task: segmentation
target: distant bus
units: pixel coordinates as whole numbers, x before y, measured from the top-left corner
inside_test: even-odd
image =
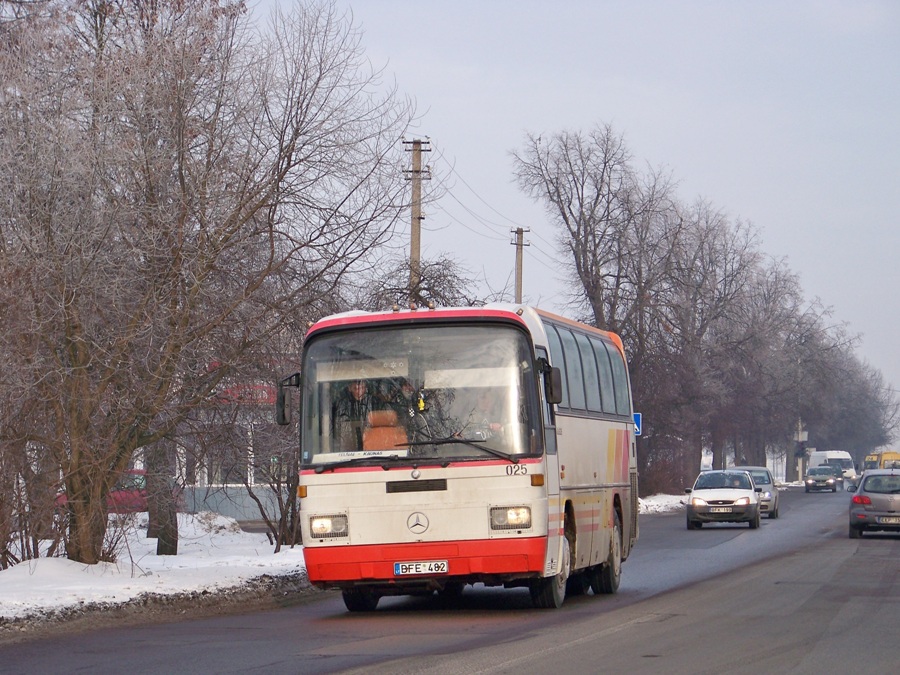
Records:
[[[317,587],[340,589],[348,611],[372,611],[385,595],[426,594],[459,595],[467,584],[528,588],[535,607],[559,608],[567,594],[615,593],[619,586],[622,564],[638,538],[638,495],[633,407],[624,349],[619,336],[530,307],[500,305],[485,307],[334,315],[315,323],[306,336],[300,373],[283,379],[278,389],[276,419],[288,424],[287,387],[300,387],[300,520],[308,577]]]
[[[900,469],[900,452],[892,451],[882,451],[884,452],[873,453],[866,455],[863,469],[886,468],[895,468]]]

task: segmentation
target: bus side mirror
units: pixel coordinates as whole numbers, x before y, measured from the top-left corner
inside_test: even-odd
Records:
[[[290,424],[291,418],[290,409],[288,405],[289,398],[287,390],[279,384],[276,392],[275,411],[275,420],[276,424],[283,426]]]
[[[291,420],[290,405],[290,397],[286,388],[289,387],[299,388],[300,382],[300,376],[298,372],[279,381],[277,387],[275,405],[275,420],[276,424],[283,426],[290,424]]]
[[[562,385],[561,372],[558,367],[553,367],[545,371],[545,386],[547,401],[551,404],[559,404],[562,400]]]

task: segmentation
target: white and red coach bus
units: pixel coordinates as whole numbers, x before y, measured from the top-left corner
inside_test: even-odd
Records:
[[[382,596],[420,593],[459,594],[467,584],[529,588],[535,607],[560,607],[567,593],[614,593],[620,584],[621,566],[638,537],[638,505],[634,418],[623,345],[618,336],[528,306],[498,305],[489,307],[410,310],[376,313],[354,312],[327,317],[313,325],[306,336],[300,373],[284,378],[278,389],[276,418],[283,424],[290,422],[285,386],[300,388],[300,515],[306,565],[310,581],[320,588],[339,588],[350,611],[372,611]]]

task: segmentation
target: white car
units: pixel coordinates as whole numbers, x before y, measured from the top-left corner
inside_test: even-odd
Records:
[[[757,466],[740,466],[739,469],[749,471],[756,487],[761,488],[759,499],[760,503],[760,513],[770,519],[779,518],[779,493],[774,481],[773,475],[767,467]]]
[[[751,529],[757,529],[760,525],[760,494],[762,489],[755,485],[750,473],[743,469],[704,471],[699,475],[691,488],[686,488],[685,492],[690,495],[686,511],[687,530],[699,529],[703,523],[724,522],[748,523]]]

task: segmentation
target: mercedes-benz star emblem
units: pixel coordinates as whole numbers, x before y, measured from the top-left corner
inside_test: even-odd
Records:
[[[428,528],[430,523],[426,515],[420,512],[414,512],[408,517],[407,522],[408,529],[415,534],[423,534]]]

